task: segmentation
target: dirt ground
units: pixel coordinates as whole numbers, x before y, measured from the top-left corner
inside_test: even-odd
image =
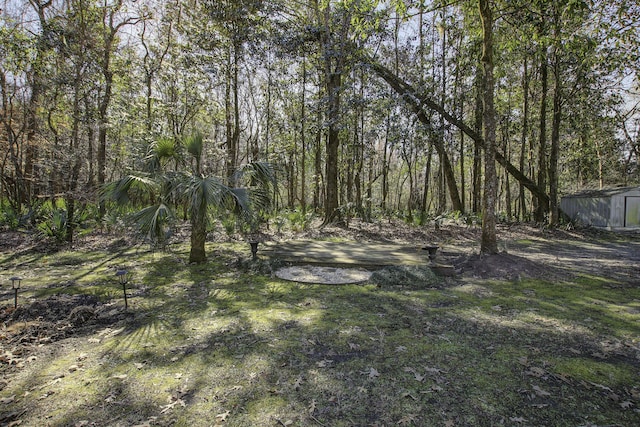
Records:
[[[479,254],[480,229],[449,224],[437,230],[432,228],[411,228],[403,224],[382,222],[377,224],[353,223],[349,228],[331,227],[311,227],[311,231],[297,233],[265,234],[262,239],[271,240],[336,238],[384,243],[436,244],[440,246],[439,261],[453,266],[458,280],[477,279],[559,278],[583,274],[591,274],[611,279],[611,287],[640,286],[640,232],[621,234],[590,229],[582,230],[551,230],[525,225],[499,226],[498,235],[501,252],[490,256]],[[11,304],[0,308],[0,391],[6,386],[15,372],[24,368],[28,359],[43,351],[52,352],[61,340],[123,321],[124,312],[115,309],[108,303],[99,303],[95,297],[83,295],[54,296],[14,309]],[[22,233],[12,232],[0,232],[0,252],[6,253],[55,250],[42,242]],[[101,248],[107,250],[115,250],[136,243],[120,236],[96,234],[84,237],[73,247],[77,250]],[[217,241],[230,240],[227,235],[213,233],[211,239]]]
[[[460,226],[453,223],[442,226],[437,230],[433,228],[413,228],[403,224],[382,222],[374,224],[355,222],[348,229],[337,227],[311,227],[312,231],[279,237],[284,239],[299,238],[311,239],[337,237],[351,240],[406,244],[410,245],[433,244],[440,246],[438,261],[453,266],[459,277],[473,277],[485,279],[513,279],[525,277],[536,278],[570,277],[577,274],[594,274],[606,276],[629,285],[640,285],[640,231],[620,233],[593,229],[549,229],[525,224],[497,225],[499,253],[494,255],[480,255],[481,230],[477,227]]]

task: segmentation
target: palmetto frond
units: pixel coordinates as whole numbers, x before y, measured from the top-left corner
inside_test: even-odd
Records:
[[[202,176],[192,176],[189,182],[186,197],[190,202],[193,211],[211,208],[219,210],[228,210],[239,213],[250,208],[249,200],[249,196],[246,189],[233,189],[224,184],[220,178],[213,176],[204,177]]]
[[[168,137],[164,137],[159,139],[152,144],[148,153],[145,159],[147,165],[147,169],[151,172],[161,172],[167,164],[172,161],[174,162],[176,166],[184,163],[184,148],[181,144],[177,143],[175,139]]]
[[[277,179],[276,170],[270,163],[264,162],[251,162],[241,167],[234,175],[235,181],[245,181],[250,188],[255,188],[257,187],[267,189],[273,189],[277,187]]]
[[[148,198],[150,194],[156,194],[160,188],[159,182],[155,179],[151,177],[143,175],[129,175],[110,183],[103,187],[100,196],[103,201],[111,200],[121,205],[140,201]]]
[[[248,191],[247,198],[249,200],[254,211],[258,211],[268,209],[274,198],[274,193],[277,187],[277,172],[271,164],[264,162],[251,162],[241,167],[237,173],[236,178],[246,183],[246,187]]]
[[[166,239],[166,236],[170,222],[174,220],[175,217],[173,211],[164,203],[158,203],[158,204],[147,207],[131,215],[131,220],[136,223],[139,230],[151,241],[155,243],[162,242]]]
[[[188,137],[184,141],[184,145],[188,153],[198,160],[201,158],[203,150],[204,143],[202,134],[200,132],[196,132],[196,133]]]

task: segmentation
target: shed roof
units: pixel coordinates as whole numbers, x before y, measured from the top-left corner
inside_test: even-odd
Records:
[[[632,186],[630,187],[619,187],[603,189],[595,190],[597,189],[589,189],[581,191],[576,193],[566,195],[563,197],[586,198],[594,198],[609,197],[624,193],[631,191],[640,191],[640,186]]]

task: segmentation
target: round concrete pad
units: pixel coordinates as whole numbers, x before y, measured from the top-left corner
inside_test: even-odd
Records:
[[[281,268],[275,272],[277,277],[285,280],[303,283],[324,284],[349,284],[362,282],[368,280],[371,276],[372,272],[363,269],[345,268],[340,268],[316,266],[292,266]]]

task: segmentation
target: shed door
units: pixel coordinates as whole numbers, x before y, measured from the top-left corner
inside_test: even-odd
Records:
[[[640,227],[640,197],[625,197],[625,227]]]

